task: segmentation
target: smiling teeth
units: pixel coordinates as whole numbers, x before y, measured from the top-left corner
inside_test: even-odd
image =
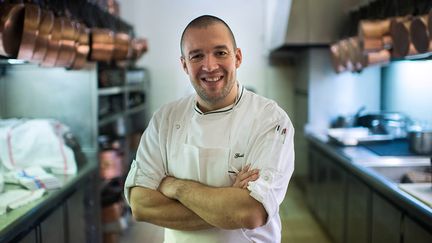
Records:
[[[219,80],[223,77],[215,77],[213,78],[204,78],[204,80],[210,82],[214,82]]]

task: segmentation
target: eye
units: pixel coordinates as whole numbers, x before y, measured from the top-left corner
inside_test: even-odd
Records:
[[[205,56],[202,54],[194,54],[192,55],[188,58],[192,61],[196,61],[200,60]]]
[[[226,51],[218,51],[214,54],[216,54],[216,56],[222,57],[228,55],[228,52]]]

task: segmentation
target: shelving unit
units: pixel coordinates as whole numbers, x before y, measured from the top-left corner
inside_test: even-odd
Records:
[[[98,69],[98,116],[99,163],[100,165],[102,214],[102,228],[110,229],[114,228],[117,230],[109,230],[104,232],[104,238],[109,239],[117,238],[127,224],[128,211],[120,195],[110,194],[111,191],[122,191],[121,185],[125,178],[132,160],[135,156],[135,152],[137,148],[139,139],[147,124],[147,104],[146,97],[150,82],[148,70],[144,68],[124,69],[103,66],[99,64]],[[117,215],[114,220],[110,215]],[[123,215],[119,219],[118,215]]]

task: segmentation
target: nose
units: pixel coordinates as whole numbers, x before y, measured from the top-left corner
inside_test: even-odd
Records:
[[[207,72],[211,72],[217,69],[218,69],[218,65],[216,59],[211,55],[207,55],[205,58],[202,69]]]

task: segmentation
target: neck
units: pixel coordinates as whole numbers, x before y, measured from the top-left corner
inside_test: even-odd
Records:
[[[197,104],[199,109],[203,112],[207,112],[217,110],[233,104],[235,103],[238,93],[238,84],[235,84],[232,88],[230,92],[225,98],[218,102],[208,102],[202,99],[198,96],[197,99]]]

